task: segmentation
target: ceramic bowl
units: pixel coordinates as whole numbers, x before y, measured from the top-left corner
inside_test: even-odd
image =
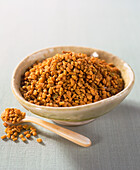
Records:
[[[110,53],[100,50],[92,48],[81,47],[71,46],[63,46],[59,47],[54,47],[43,49],[32,54],[28,56],[19,63],[14,72],[12,78],[12,91],[16,98],[22,106],[36,115],[50,119],[60,124],[67,125],[81,125],[89,122],[95,119],[100,116],[101,116],[110,111],[118,105],[130,92],[133,86],[134,82],[134,73],[129,65],[122,60],[116,56]],[[122,75],[123,78],[125,82],[125,86],[124,90],[113,96],[103,100],[93,103],[84,105],[69,107],[54,107],[40,106],[30,103],[23,98],[21,94],[19,89],[20,85],[21,77],[28,67],[32,65],[35,61],[39,60],[40,61],[49,57],[53,56],[57,53],[62,53],[63,49],[65,51],[72,51],[77,53],[81,52],[82,53],[86,53],[87,55],[91,55],[95,52],[99,53],[99,58],[103,59],[108,63],[113,63],[121,71]]]

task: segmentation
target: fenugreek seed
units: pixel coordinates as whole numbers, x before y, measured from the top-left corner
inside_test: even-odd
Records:
[[[89,100],[92,99],[92,95],[88,93],[87,92],[87,97]]]
[[[5,133],[7,133],[8,129],[9,128],[5,128]]]
[[[22,137],[21,140],[25,142],[26,140],[26,138]]]
[[[29,130],[31,126],[27,126],[26,130]]]
[[[0,139],[4,139],[3,140],[8,136],[4,135],[0,137],[2,138]]]
[[[16,136],[19,134],[16,132],[15,131],[13,135]]]
[[[17,137],[16,137],[12,140],[15,141],[17,140]]]
[[[37,130],[33,127],[30,127],[31,132],[32,131],[36,131]]]
[[[66,103],[64,102],[59,102],[59,105],[64,105]]]
[[[24,134],[25,135],[31,133],[29,131],[25,131]]]
[[[31,134],[26,134],[26,138],[30,138],[31,136]]]
[[[30,131],[30,134],[33,134],[34,131]]]
[[[14,139],[16,137],[13,135],[12,134],[11,139]]]
[[[24,137],[23,134],[20,134],[19,137],[22,138]]]
[[[10,132],[8,133],[12,135],[13,133],[13,131],[12,130],[7,131]]]
[[[40,143],[42,142],[42,139],[41,138],[37,138],[37,142]]]
[[[28,70],[25,74],[25,77],[28,77],[30,73]]]
[[[11,138],[11,136],[8,132],[7,137],[7,138]]]
[[[8,127],[8,124],[5,122],[2,124],[6,127]]]
[[[32,134],[34,135],[32,136],[37,136],[37,134],[34,130]]]
[[[23,129],[26,129],[28,126],[29,125],[23,125]]]

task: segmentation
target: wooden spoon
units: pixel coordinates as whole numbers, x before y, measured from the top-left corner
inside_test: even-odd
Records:
[[[84,147],[89,147],[91,144],[91,140],[88,138],[82,135],[67,129],[51,123],[49,122],[47,122],[38,118],[29,116],[27,116],[19,122],[17,123],[29,122],[34,123],[43,127],[59,135],[60,136],[69,140],[72,141],[72,142]],[[4,113],[5,112],[1,113],[4,114]],[[10,124],[7,122],[6,122],[6,123]]]

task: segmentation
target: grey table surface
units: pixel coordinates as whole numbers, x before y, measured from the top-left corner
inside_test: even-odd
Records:
[[[140,89],[140,32],[140,0],[120,0],[116,1],[110,0],[96,0],[92,1],[88,0],[73,0],[69,1],[61,0],[55,0],[47,1],[39,0],[21,1],[15,0],[11,1],[5,0],[0,0],[0,112],[9,107],[16,107],[24,111],[26,111],[17,101],[14,97],[11,91],[10,85],[12,73],[17,64],[28,54],[43,48],[54,46],[67,45],[72,45],[92,47],[105,50],[117,55],[131,65],[135,73],[136,78],[135,85],[131,93],[119,106],[109,113],[97,119],[93,122],[83,126],[75,127],[68,127],[68,128],[87,136],[93,141],[93,145],[88,148],[82,148],[40,127],[36,126],[39,131],[39,136],[44,140],[44,145],[38,144],[35,138],[26,144],[20,141],[17,143],[10,141],[4,141],[0,140],[0,170],[48,170],[124,170],[140,170]],[[0,120],[0,135],[4,135],[4,128]],[[28,112],[27,112],[28,115],[34,115]]]

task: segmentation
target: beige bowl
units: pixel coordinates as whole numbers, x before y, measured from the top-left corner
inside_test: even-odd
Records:
[[[98,117],[103,115],[111,110],[119,104],[130,92],[133,86],[134,82],[134,73],[129,65],[122,60],[116,56],[107,52],[100,50],[92,48],[79,47],[71,46],[64,46],[60,47],[53,47],[44,49],[36,52],[28,56],[22,61],[19,63],[14,72],[12,79],[12,90],[16,98],[20,103],[20,104],[28,110],[35,114],[57,122],[57,123],[65,125],[79,125],[87,123]],[[40,61],[46,58],[54,56],[57,53],[62,53],[63,50],[68,51],[78,52],[85,53],[88,55],[92,55],[94,51],[95,52],[99,53],[99,58],[106,60],[106,62],[115,64],[120,70],[122,74],[122,76],[125,82],[125,86],[124,90],[123,90],[117,94],[109,98],[93,103],[84,105],[69,107],[54,107],[40,106],[27,102],[22,96],[19,90],[20,85],[21,77],[28,67],[32,65],[36,60]]]

